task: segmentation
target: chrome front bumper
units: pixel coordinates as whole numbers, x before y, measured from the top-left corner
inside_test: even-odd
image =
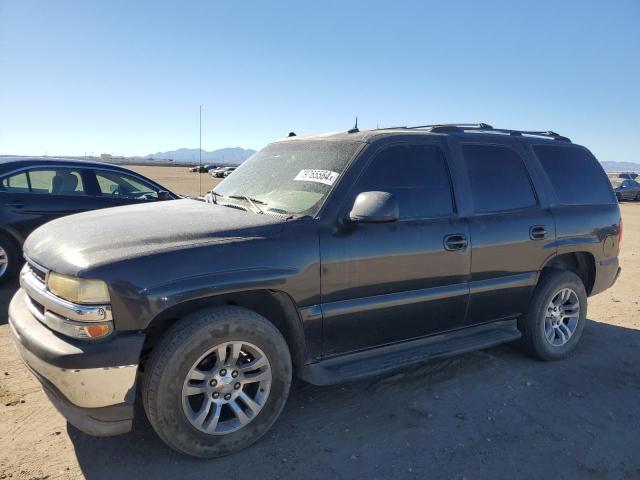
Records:
[[[12,299],[9,309],[9,323],[17,349],[25,364],[42,384],[46,393],[59,411],[76,427],[92,435],[112,435],[130,431],[137,380],[138,360],[144,340],[144,334],[116,335],[102,342],[92,342],[67,339],[51,330],[30,311],[28,298],[24,290],[20,289]]]
[[[71,403],[82,408],[96,408],[120,404],[129,400],[129,394],[135,388],[138,365],[128,365],[112,367],[77,369],[67,369],[54,366],[41,359],[26,349],[22,343],[17,340],[18,334],[12,324],[12,331],[14,335],[17,350],[27,367],[39,376],[47,380]]]

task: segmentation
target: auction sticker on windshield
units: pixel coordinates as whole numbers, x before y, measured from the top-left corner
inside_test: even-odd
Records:
[[[293,180],[300,181],[307,181],[321,183],[328,185],[332,185],[338,177],[339,173],[327,170],[315,169],[302,169]]]

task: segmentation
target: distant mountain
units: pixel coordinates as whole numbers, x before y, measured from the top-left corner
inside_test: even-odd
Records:
[[[625,172],[629,171],[634,172],[640,172],[640,163],[628,162],[603,161],[602,160],[601,164],[605,171],[610,172]]]
[[[203,163],[209,163],[216,162],[230,164],[240,164],[256,152],[255,150],[237,147],[233,148],[225,148],[212,151],[202,150],[202,159]],[[199,149],[182,148],[172,151],[160,152],[143,157],[148,159],[167,160],[171,160],[176,163],[185,164],[190,164],[194,165],[198,163],[199,159]]]

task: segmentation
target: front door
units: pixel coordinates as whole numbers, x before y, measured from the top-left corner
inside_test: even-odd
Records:
[[[418,143],[404,143],[388,146],[361,162],[367,163],[362,174],[346,197],[340,217],[347,215],[357,195],[366,191],[383,191],[392,194],[399,206],[400,220],[390,223],[348,224],[320,234],[320,248],[322,267],[321,279],[324,355],[332,355],[419,337],[455,328],[464,322],[468,296],[468,277],[470,269],[470,250],[467,245],[469,236],[467,222],[456,215],[448,167],[444,149],[437,140]]]

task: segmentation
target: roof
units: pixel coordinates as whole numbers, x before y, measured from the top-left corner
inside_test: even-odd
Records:
[[[124,167],[109,163],[103,162],[74,159],[51,157],[37,157],[31,156],[27,157],[15,156],[0,156],[0,169],[6,170],[7,167],[16,166],[22,166],[23,164],[36,165],[49,165],[53,164],[60,165],[94,167],[105,167],[114,168],[120,170],[128,170]]]
[[[568,138],[551,131],[526,131],[495,128],[485,123],[475,124],[449,124],[414,126],[403,126],[360,130],[356,128],[348,131],[306,135],[292,135],[278,141],[318,140],[341,141],[354,141],[369,142],[379,137],[403,135],[439,135],[462,134],[490,134],[523,139],[543,139],[554,141],[571,142]]]

